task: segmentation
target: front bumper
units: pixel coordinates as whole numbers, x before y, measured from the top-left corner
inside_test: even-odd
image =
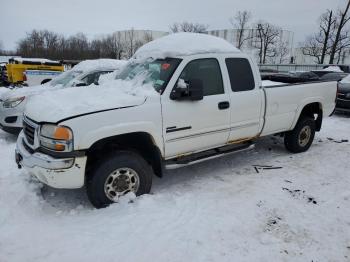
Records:
[[[24,139],[23,132],[21,132],[18,138],[15,153],[16,162],[19,167],[24,167],[30,174],[34,176],[43,183],[55,188],[64,188],[68,189],[79,188],[84,185],[85,177],[85,169],[87,156],[70,158],[55,158],[39,152],[32,153],[27,150],[24,144]]]

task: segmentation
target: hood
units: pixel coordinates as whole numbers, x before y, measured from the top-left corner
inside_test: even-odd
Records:
[[[31,97],[26,106],[25,115],[37,122],[47,122],[56,123],[64,119],[91,113],[107,110],[141,105],[145,102],[148,96],[160,96],[151,85],[134,86],[130,81],[114,80],[107,84],[98,86],[92,85],[88,87],[79,87],[62,89],[51,92],[46,92],[42,94]]]

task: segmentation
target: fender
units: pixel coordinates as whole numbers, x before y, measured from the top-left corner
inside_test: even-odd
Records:
[[[163,155],[164,151],[162,129],[162,118],[161,114],[160,103],[152,103],[147,105],[132,107],[116,110],[102,112],[95,114],[91,114],[69,119],[60,123],[71,128],[74,136],[74,150],[85,150],[90,148],[97,141],[107,138],[130,133],[141,132],[148,133],[153,139],[155,146],[157,146]]]
[[[321,106],[321,110],[323,110],[324,99],[323,98],[319,96],[320,97],[313,97],[302,100],[302,101],[298,107],[297,108],[296,113],[291,126],[290,129],[290,130],[294,129],[294,128],[298,121],[300,117],[301,113],[305,106],[306,106],[309,104],[315,103],[319,103]]]
[[[96,129],[92,130],[81,137],[77,145],[82,149],[87,149],[91,147],[94,143],[105,138],[112,137],[125,134],[141,132],[148,133],[151,137],[155,145],[162,151],[163,146],[162,141],[163,141],[162,136],[157,135],[156,127],[152,123],[146,122],[135,122],[137,123],[119,124],[103,127]]]

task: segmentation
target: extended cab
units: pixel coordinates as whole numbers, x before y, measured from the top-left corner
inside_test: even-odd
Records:
[[[130,192],[140,195],[150,192],[153,174],[161,177],[164,169],[179,167],[235,152],[252,148],[255,140],[262,136],[277,134],[284,135],[285,145],[288,150],[295,153],[304,152],[311,146],[316,131],[321,130],[322,118],[331,114],[335,108],[336,90],[336,82],[323,82],[262,87],[258,68],[251,58],[244,54],[222,39],[202,34],[179,33],[160,38],[141,47],[132,60],[114,80],[104,87],[97,88],[56,91],[55,98],[44,96],[37,97],[29,102],[25,113],[24,128],[17,141],[16,160],[19,167],[23,166],[45,184],[57,188],[78,188],[86,186],[88,196],[94,207],[103,207],[118,200],[120,196]],[[73,100],[72,95],[73,90],[79,93],[79,99]]]

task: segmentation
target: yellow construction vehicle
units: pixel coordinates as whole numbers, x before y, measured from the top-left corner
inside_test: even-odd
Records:
[[[64,71],[64,66],[59,62],[45,59],[25,58],[11,58],[6,66],[7,76],[7,80],[10,85],[31,85],[42,84],[49,81],[54,77]],[[32,79],[27,79],[30,77]]]

